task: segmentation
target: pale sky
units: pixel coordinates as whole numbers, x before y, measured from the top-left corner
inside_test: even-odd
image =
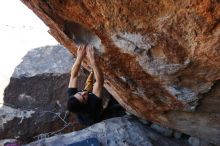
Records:
[[[27,7],[19,0],[2,0],[0,7],[0,43],[1,41],[0,48],[0,103],[2,102],[1,100],[4,89],[7,85],[10,77],[13,72],[15,67],[22,61],[21,58],[26,54],[28,50],[35,48],[40,47],[47,45],[54,45],[59,43],[48,33],[48,27]]]

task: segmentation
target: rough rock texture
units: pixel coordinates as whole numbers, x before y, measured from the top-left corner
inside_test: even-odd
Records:
[[[151,127],[153,129],[154,129],[160,133],[165,136],[170,137],[174,134],[173,133],[172,129],[166,128],[167,127],[162,127],[156,124],[152,124]]]
[[[101,67],[104,71],[105,77],[105,86],[108,90],[127,110],[140,117],[159,123],[163,125],[206,140],[214,143],[220,145],[220,108],[218,108],[220,101],[219,95],[220,61],[220,5],[219,0],[184,0],[180,1],[168,0],[137,0],[133,1],[115,0],[108,1],[100,0],[95,0],[91,1],[87,0],[22,0],[25,4],[37,14],[50,28],[50,33],[62,44],[69,49],[72,53],[76,53],[76,46],[81,43],[89,43],[93,45],[97,48]],[[88,68],[88,61],[84,61],[84,67]]]
[[[65,146],[74,142],[82,141],[83,140],[94,137],[97,138],[101,145],[106,146],[190,146],[186,143],[184,143],[177,140],[172,140],[157,133],[148,127],[145,126],[132,117],[117,117],[119,118],[114,118],[106,120],[102,122],[98,123],[80,131],[70,133],[39,140],[26,145],[25,146]]]
[[[69,74],[72,64],[74,60],[72,55],[64,47],[60,46],[48,46],[34,49],[30,51],[23,57],[23,61],[16,67],[12,76],[9,84],[5,90],[4,95],[4,106],[0,108],[0,139],[7,138],[14,138],[19,139],[22,143],[26,143],[37,139],[42,136],[49,136],[54,134],[52,133],[65,127],[63,131],[67,132],[78,129],[80,124],[76,124],[76,120],[74,116],[69,118],[66,110],[67,92],[66,94],[69,78]]]
[[[48,47],[37,48],[30,51],[23,57],[23,61],[16,67],[12,76],[9,84],[4,93],[4,103],[13,105],[18,106],[23,106],[26,108],[32,108],[43,107],[47,108],[56,107],[56,105],[58,110],[60,107],[65,108],[65,106],[58,105],[60,104],[64,105],[67,100],[67,93],[66,93],[68,85],[69,79],[69,75],[71,67],[74,61],[73,57],[64,47],[60,46],[46,46]]]
[[[214,146],[212,144],[208,143],[205,141],[203,141],[199,139],[194,137],[191,137],[188,139],[188,143],[192,146]]]
[[[69,132],[80,129],[81,125],[76,120],[74,114],[68,113],[66,109],[67,97],[67,89],[69,81],[71,67],[74,61],[73,55],[68,50],[62,46],[58,45],[59,46],[48,46],[31,50],[23,57],[23,61],[16,67],[9,84],[4,93],[4,106],[0,108],[0,139],[7,138],[18,138],[22,143],[26,143],[42,137],[48,137],[60,132]],[[82,87],[89,72],[81,69],[79,79],[79,86]],[[105,89],[103,96],[111,96]]]

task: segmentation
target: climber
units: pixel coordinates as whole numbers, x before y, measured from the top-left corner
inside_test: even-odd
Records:
[[[101,113],[102,109],[102,101],[101,94],[103,86],[104,81],[102,72],[96,60],[94,47],[90,45],[80,45],[77,51],[77,57],[72,67],[70,80],[68,88],[68,100],[67,107],[70,112],[72,112],[76,113],[78,121],[82,124],[85,125],[90,125],[99,121],[99,117]],[[80,91],[78,91],[77,85],[78,73],[80,69],[81,63],[85,56],[87,57],[91,65],[92,70],[86,81],[84,90]],[[95,84],[93,81],[94,76],[95,78]]]

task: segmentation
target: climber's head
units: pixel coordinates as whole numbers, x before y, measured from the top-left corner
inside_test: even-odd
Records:
[[[84,106],[88,99],[88,91],[80,91],[82,92],[78,92],[69,98],[67,106],[69,111],[77,113],[80,112],[82,112],[84,108]]]
[[[84,104],[87,102],[88,98],[88,91],[80,91],[82,92],[77,92],[74,96],[75,98],[79,100],[79,102],[80,102]]]

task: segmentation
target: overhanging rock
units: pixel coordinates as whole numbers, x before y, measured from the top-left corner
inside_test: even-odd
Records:
[[[220,107],[219,89],[220,67],[220,27],[219,23],[220,17],[220,4],[218,0],[206,0],[202,1],[198,0],[178,1],[167,0],[161,1],[107,1],[99,0],[93,1],[61,0],[21,0],[31,9],[49,26],[51,34],[62,44],[75,54],[77,45],[83,43],[89,43],[95,46],[98,51],[98,57],[100,64],[105,76],[105,86],[127,110],[139,116],[158,123],[207,140],[216,144],[220,144]],[[89,68],[87,59],[84,63],[84,67]]]

